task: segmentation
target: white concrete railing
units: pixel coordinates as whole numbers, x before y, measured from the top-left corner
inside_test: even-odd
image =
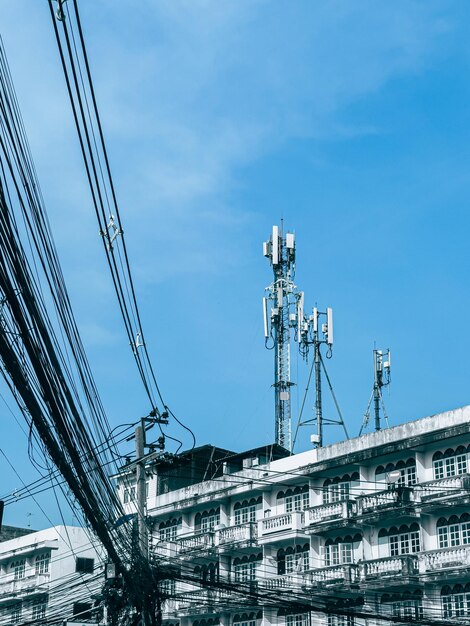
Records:
[[[179,544],[179,552],[183,553],[195,550],[204,549],[208,548],[213,547],[214,543],[214,536],[212,532],[207,532],[184,537],[177,539],[177,543]]]
[[[455,567],[468,567],[470,564],[470,546],[457,546],[455,547],[447,548],[426,552],[421,555],[421,560],[424,565],[424,571],[431,571]]]
[[[444,478],[426,482],[416,486],[416,488],[422,499],[430,499],[433,497],[442,497],[442,495],[450,495],[454,492],[457,494],[463,489],[469,486],[469,476],[467,474],[458,476]]]
[[[329,503],[309,508],[306,512],[307,518],[306,522],[310,524],[318,523],[331,518],[331,519],[338,518],[347,519],[352,515],[355,510],[355,504],[352,500],[348,499],[333,503]]]
[[[282,589],[291,589],[300,587],[303,583],[305,579],[305,575],[301,573],[295,573],[290,574],[286,574],[264,579],[259,580],[259,585],[264,588],[269,590]]]
[[[287,513],[262,519],[259,523],[259,536],[266,535],[283,531],[301,530],[303,527],[304,513],[297,511],[298,512]]]
[[[417,555],[401,555],[394,557],[386,557],[369,561],[363,562],[360,567],[362,579],[379,578],[383,576],[385,577],[394,575],[405,576],[415,575],[418,571],[418,562]]]
[[[14,580],[14,574],[8,574],[1,577],[0,590],[0,596],[8,595],[26,591],[48,585],[50,580],[50,574],[38,574],[35,573],[27,575],[23,578]]]
[[[342,581],[347,582],[355,582],[358,578],[357,569],[357,565],[353,564],[343,564],[341,565],[329,566],[312,570],[308,573],[310,585],[316,585],[320,583],[338,582]]]
[[[257,524],[254,522],[250,522],[237,525],[217,530],[215,537],[215,543],[221,545],[230,543],[234,543],[256,539],[257,535]]]

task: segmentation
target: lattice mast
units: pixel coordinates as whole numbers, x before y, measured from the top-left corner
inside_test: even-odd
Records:
[[[291,328],[297,327],[297,303],[301,295],[298,291],[293,281],[295,273],[295,234],[287,232],[284,236],[282,224],[281,228],[273,226],[270,240],[263,243],[263,254],[270,260],[275,280],[266,288],[267,295],[263,300],[264,328],[266,347],[274,350],[275,428],[275,442],[291,451],[291,387],[295,384],[291,381],[290,368],[290,352]]]

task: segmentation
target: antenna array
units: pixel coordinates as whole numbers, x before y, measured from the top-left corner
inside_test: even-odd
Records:
[[[373,388],[365,414],[359,435],[361,435],[363,431],[367,426],[370,418],[370,410],[372,402],[374,402],[375,430],[377,431],[381,430],[381,424],[380,409],[381,405],[386,425],[388,428],[388,417],[382,395],[382,388],[389,385],[391,381],[391,359],[390,348],[385,352],[381,350],[374,349],[373,353],[374,367],[374,381]]]

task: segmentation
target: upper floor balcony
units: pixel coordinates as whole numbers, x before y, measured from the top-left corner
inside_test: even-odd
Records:
[[[355,564],[350,563],[344,564],[336,565],[313,569],[308,572],[308,576],[306,582],[306,586],[321,586],[338,584],[345,585],[350,585],[358,582],[359,578],[359,573],[358,566]]]
[[[1,576],[0,591],[0,599],[6,596],[40,593],[46,592],[50,581],[50,574],[39,574],[33,573],[31,574],[19,579],[15,579],[13,574],[9,574]]]
[[[186,592],[178,594],[168,602],[164,608],[165,613],[173,613],[179,617],[199,616],[202,614],[207,614],[219,612],[233,600],[233,591],[221,589],[205,589],[204,588]]]
[[[382,517],[383,513],[394,512],[398,509],[406,508],[410,511],[414,509],[414,505],[417,499],[412,487],[396,487],[361,496],[357,500],[357,515],[362,516],[366,515],[369,517],[377,516],[378,518]]]
[[[337,502],[324,504],[308,508],[305,512],[305,527],[320,525],[326,525],[332,522],[339,522],[351,520],[357,513],[357,505],[355,501],[350,499],[346,499]]]
[[[293,511],[295,512],[286,513],[270,517],[266,517],[258,522],[258,543],[261,544],[281,540],[288,540],[306,536],[304,529],[304,511]]]
[[[175,549],[179,555],[191,553],[208,550],[214,547],[215,544],[213,532],[203,532],[179,538],[176,539],[177,548]]]
[[[259,586],[265,589],[271,590],[284,589],[299,589],[305,582],[306,573],[298,572],[300,573],[292,573],[275,576],[259,580]]]
[[[421,574],[428,575],[429,578],[447,578],[452,574],[452,570],[460,570],[455,573],[461,575],[461,568],[470,568],[470,546],[464,545],[439,549],[425,552],[420,555],[420,570]]]
[[[248,523],[240,524],[220,529],[215,532],[215,544],[219,547],[220,551],[229,551],[232,549],[239,549],[245,545],[252,545],[256,540],[258,536],[258,526],[256,522],[246,522]]]
[[[420,497],[421,502],[424,506],[428,505],[432,506],[435,503],[445,502],[448,503],[458,499],[461,503],[463,498],[468,502],[470,499],[470,474],[462,474],[462,475],[443,478],[419,484],[415,488]]]
[[[391,584],[406,585],[411,579],[419,574],[418,557],[416,554],[405,554],[366,561],[360,564],[360,577],[362,581],[385,587]]]

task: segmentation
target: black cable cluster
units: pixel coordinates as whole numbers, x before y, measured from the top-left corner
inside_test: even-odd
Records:
[[[80,18],[77,1],[59,5],[58,11],[54,12],[54,0],[49,0],[50,12],[80,145],[94,208],[108,265],[128,340],[143,385],[151,406],[151,412],[158,417],[171,415],[177,423],[189,432],[194,442],[194,433],[183,424],[166,405],[159,387],[146,342],[134,285],[120,212],[95,94]],[[178,451],[182,446],[181,441],[165,433],[165,437],[179,444]]]

